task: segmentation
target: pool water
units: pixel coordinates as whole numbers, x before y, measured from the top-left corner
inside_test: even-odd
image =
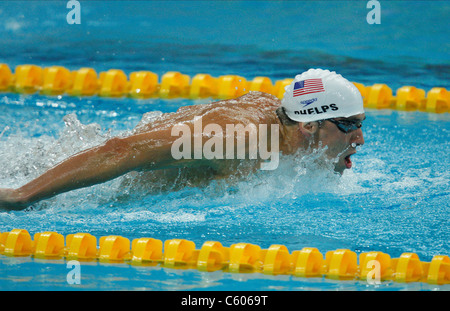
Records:
[[[282,157],[277,171],[260,171],[244,180],[213,182],[201,187],[173,187],[157,182],[137,187],[132,184],[139,177],[132,173],[100,185],[63,194],[35,205],[32,210],[0,213],[0,233],[20,227],[31,232],[55,231],[64,235],[87,231],[95,236],[120,235],[130,239],[148,237],[164,240],[178,238],[194,241],[199,248],[207,240],[220,241],[225,247],[242,241],[268,248],[271,244],[283,244],[291,251],[316,246],[323,254],[330,250],[347,248],[358,253],[377,250],[398,258],[403,252],[416,252],[422,261],[430,261],[434,255],[449,255],[450,182],[450,115],[386,110],[367,110],[367,119],[363,127],[366,143],[353,158],[354,167],[339,178],[325,165],[316,164],[321,151],[306,156]],[[160,75],[173,69],[186,74],[208,73],[212,75],[237,74],[250,79],[261,74],[274,80],[288,78],[310,67],[322,67],[335,70],[350,80],[367,84],[386,83],[394,90],[405,84],[427,89],[437,86],[449,88],[448,78],[450,71],[447,21],[450,13],[449,5],[442,2],[412,2],[406,11],[402,2],[382,3],[382,24],[367,25],[365,3],[339,2],[189,2],[82,2],[82,25],[67,25],[65,2],[1,2],[0,16],[7,21],[0,29],[1,38],[0,62],[11,66],[28,63],[44,66],[61,65],[73,70],[87,66],[99,71],[117,68],[125,71],[150,70]],[[70,155],[100,143],[111,137],[128,133],[146,112],[173,112],[181,106],[206,103],[211,100],[155,99],[53,97],[0,93],[0,187],[18,187]],[[117,264],[87,263],[82,265],[82,284],[70,286],[66,279],[68,269],[65,262],[0,256],[0,289],[51,290],[65,289],[240,290],[429,290],[450,288],[419,283],[400,284],[387,281],[375,288],[362,281],[335,281],[323,278],[302,278],[256,274],[203,273],[195,270],[179,270]]]

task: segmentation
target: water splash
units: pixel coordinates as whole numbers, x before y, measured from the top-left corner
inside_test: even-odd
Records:
[[[94,187],[93,194],[99,195],[98,203],[103,203],[108,200],[124,203],[127,198],[143,199],[149,194],[159,194],[183,189],[186,185],[191,190],[186,195],[192,197],[194,201],[198,199],[197,191],[208,198],[225,196],[228,200],[231,195],[234,200],[253,202],[263,202],[269,199],[296,199],[306,194],[327,192],[335,194],[343,190],[340,176],[333,171],[335,159],[328,159],[325,154],[327,148],[318,148],[304,152],[300,151],[292,155],[282,157],[279,167],[273,171],[259,171],[253,174],[246,173],[248,163],[244,162],[238,167],[235,175],[223,179],[201,183],[199,187],[192,187],[192,183],[187,180],[189,176],[182,170],[172,173],[157,172],[143,173],[133,172],[108,183],[106,187],[101,185]],[[81,151],[100,144],[112,137],[111,131],[104,133],[98,123],[83,124],[79,121],[76,114],[72,113],[62,117],[65,125],[56,138],[44,135],[38,138],[27,138],[20,134],[9,136],[0,151],[2,158],[0,177],[0,184],[10,187],[20,185],[38,176],[61,161]],[[139,130],[159,118],[162,113],[158,111],[144,114],[142,119],[133,131],[122,131],[118,136],[125,136]],[[166,177],[171,177],[173,182],[168,182]],[[0,138],[8,128],[7,126],[0,135]],[[114,184],[114,190],[109,189]]]
[[[103,142],[111,136],[109,132],[103,134],[99,125],[95,123],[84,125],[78,120],[76,114],[69,114],[64,117],[65,126],[56,139],[47,135],[43,135],[38,138],[30,138],[25,136],[20,130],[16,133],[7,137],[0,147],[0,156],[2,160],[0,163],[0,186],[16,187],[38,176],[64,159],[73,155],[76,153],[99,144]],[[9,127],[7,126],[4,131],[0,134],[0,138]]]

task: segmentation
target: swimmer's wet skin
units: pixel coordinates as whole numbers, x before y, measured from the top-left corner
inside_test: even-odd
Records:
[[[193,124],[196,117],[202,117],[203,125],[214,124],[225,130],[229,124],[248,124],[274,126],[279,126],[279,151],[283,154],[295,154],[299,149],[305,152],[326,146],[326,155],[331,159],[335,159],[335,171],[341,174],[352,167],[351,156],[356,153],[356,147],[365,144],[361,128],[365,116],[362,98],[357,88],[342,76],[328,70],[311,69],[295,77],[287,88],[282,101],[267,93],[251,92],[236,99],[214,102],[209,104],[180,107],[177,112],[164,114],[149,124],[138,125],[130,136],[112,138],[102,145],[86,150],[66,159],[37,178],[17,189],[0,189],[0,210],[20,210],[38,201],[72,190],[108,181],[131,171],[142,170],[164,170],[186,168],[192,169],[193,174],[209,167],[213,178],[229,175],[235,170],[237,160],[213,159],[175,159],[171,153],[171,148],[177,137],[172,135],[171,130],[175,125],[184,124],[192,128],[190,132],[194,133]],[[259,167],[261,159],[255,159],[255,167]],[[214,133],[225,139],[225,133]],[[202,140],[209,139],[203,135]]]

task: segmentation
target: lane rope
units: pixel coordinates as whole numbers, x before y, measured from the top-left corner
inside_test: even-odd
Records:
[[[122,69],[112,69],[98,74],[93,68],[84,67],[73,71],[61,66],[42,67],[37,65],[27,64],[16,66],[14,72],[5,64],[0,64],[0,92],[12,92],[26,94],[38,93],[49,96],[62,95],[77,96],[128,97],[138,99],[161,98],[177,98],[200,99],[204,98],[223,99],[235,98],[251,91],[259,91],[271,94],[281,99],[284,94],[284,87],[291,83],[293,79],[284,79],[273,82],[267,77],[259,76],[249,80],[239,75],[226,75],[214,77],[209,74],[200,73],[192,77],[176,71],[167,72],[160,77],[155,73],[150,71],[141,71],[131,72],[128,77]],[[432,113],[441,113],[450,112],[450,92],[444,87],[434,87],[428,91],[412,86],[402,86],[394,93],[390,87],[383,83],[366,86],[357,82],[353,82],[360,91],[363,97],[365,107],[371,109],[392,109],[406,111],[420,111]]]
[[[84,261],[96,261],[108,263],[124,263],[143,266],[160,266],[164,268],[181,269],[197,269],[204,272],[221,271],[232,273],[261,273],[269,275],[291,275],[297,277],[324,277],[337,280],[368,280],[378,276],[380,281],[388,280],[401,283],[414,282],[421,282],[438,285],[450,284],[450,258],[446,255],[435,255],[430,262],[421,262],[417,253],[404,253],[398,258],[392,258],[388,254],[376,251],[365,252],[358,254],[348,249],[340,249],[327,252],[324,257],[317,248],[308,247],[290,252],[285,245],[273,244],[266,250],[255,244],[245,243],[237,243],[227,247],[216,241],[205,241],[199,250],[193,241],[182,239],[174,239],[163,241],[157,239],[144,237],[131,240],[125,237],[114,235],[100,237],[97,248],[97,238],[89,233],[77,233],[64,236],[56,232],[46,232],[36,233],[32,238],[28,231],[23,229],[15,229],[0,234],[0,254],[7,256],[30,256],[40,259],[60,259]]]

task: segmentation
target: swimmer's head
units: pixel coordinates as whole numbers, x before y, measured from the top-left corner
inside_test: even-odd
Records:
[[[296,76],[292,83],[285,88],[285,93],[282,102],[282,107],[285,113],[291,120],[299,122],[308,122],[333,118],[345,118],[364,113],[362,96],[356,86],[340,75],[328,70],[316,69],[308,69],[310,70]]]
[[[334,72],[320,69],[311,69],[306,72],[296,76],[293,82],[285,88],[286,92],[282,101],[282,105],[276,112],[285,128],[285,149],[288,153],[300,148],[311,148],[327,147],[326,153],[329,158],[335,160],[335,171],[342,174],[344,170],[352,167],[350,156],[356,153],[356,147],[365,144],[361,127],[365,116],[361,94],[357,88],[349,81]]]

